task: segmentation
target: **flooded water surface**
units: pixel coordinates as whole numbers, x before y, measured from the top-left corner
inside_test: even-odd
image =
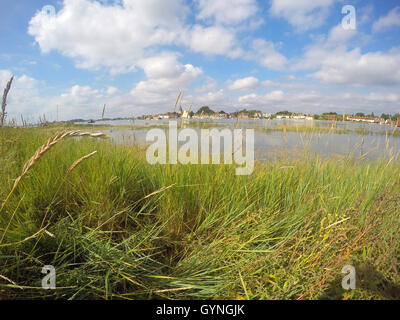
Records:
[[[249,129],[254,129],[255,139],[254,143],[256,159],[261,160],[274,159],[284,157],[297,157],[306,153],[319,154],[325,156],[352,156],[362,159],[374,159],[383,158],[399,160],[400,148],[400,129],[392,126],[365,123],[320,121],[292,120],[239,120],[234,119],[222,120],[193,120],[177,121],[178,128],[194,128],[200,137],[200,129],[232,129],[236,128]],[[110,136],[116,144],[134,145],[132,144],[147,145],[151,143],[146,141],[146,135],[152,128],[161,128],[168,134],[169,120],[129,120],[96,122],[93,126],[102,125],[111,126],[103,131]]]

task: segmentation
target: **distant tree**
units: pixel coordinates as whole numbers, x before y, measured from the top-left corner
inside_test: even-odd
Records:
[[[204,106],[202,107],[198,110],[196,114],[203,114],[201,113],[208,114],[212,114],[216,113],[207,106]]]
[[[393,115],[392,118],[393,121],[397,121],[397,120],[400,116],[400,114],[398,113],[397,113]]]
[[[326,112],[321,115],[337,115],[337,113],[335,112]]]
[[[361,112],[359,112],[354,115],[357,117],[365,117],[365,114]]]
[[[284,111],[280,111],[275,114],[277,115],[291,115],[292,113],[286,110]]]

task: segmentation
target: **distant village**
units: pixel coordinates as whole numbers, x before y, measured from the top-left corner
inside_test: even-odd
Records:
[[[395,125],[400,126],[400,114],[398,113],[393,115],[387,114],[383,114],[379,117],[372,114],[357,113],[352,115],[340,114],[333,112],[312,115],[301,113],[295,113],[287,111],[281,111],[274,114],[270,113],[265,113],[258,110],[248,110],[244,109],[240,111],[228,113],[223,111],[215,112],[207,106],[203,106],[196,112],[189,110],[180,109],[179,112],[170,112],[152,115],[143,115],[137,118],[143,120],[151,120],[174,119],[180,118],[187,119],[230,119],[234,118],[239,119],[258,119],[305,120],[310,121],[317,120],[340,121],[348,121],[372,123]]]

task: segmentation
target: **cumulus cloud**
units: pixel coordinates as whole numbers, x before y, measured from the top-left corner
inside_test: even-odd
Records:
[[[316,79],[327,83],[344,84],[350,85],[358,87],[363,86],[388,86],[400,84],[400,47],[395,47],[387,51],[376,51],[363,53],[359,45],[351,49],[350,45],[360,44],[356,41],[364,42],[365,38],[363,34],[356,30],[344,30],[339,24],[331,29],[326,37],[320,37],[313,43],[305,48],[304,55],[298,59],[292,59],[290,62],[290,69],[294,71],[305,70],[310,70],[317,71],[310,75]]]
[[[113,72],[125,72],[133,69],[139,59],[145,56],[147,50],[153,46],[174,44],[177,40],[179,33],[183,28],[182,22],[185,18],[188,10],[183,0],[165,0],[161,2],[156,0],[123,0],[120,5],[103,5],[99,2],[86,0],[64,0],[62,9],[54,16],[40,11],[30,20],[28,32],[33,36],[44,53],[55,50],[68,57],[75,59],[78,67],[92,69],[96,69],[100,67],[108,67]]]
[[[189,33],[186,33],[188,39],[187,41],[192,51],[212,55],[218,54],[219,55],[226,55],[233,58],[239,57],[242,53],[241,54],[241,49],[237,47],[236,39],[234,30],[219,26],[204,27],[199,25],[195,25],[190,31]]]
[[[290,69],[295,71],[302,70],[311,70],[319,68],[327,57],[334,56],[340,56],[347,52],[348,43],[356,38],[360,38],[362,37],[357,30],[344,30],[341,25],[337,25],[332,28],[326,36],[317,37],[313,43],[305,47],[304,53],[302,57],[292,59]]]
[[[8,115],[8,119],[15,118],[19,118],[21,114],[25,114],[33,112],[40,112],[40,105],[36,102],[38,102],[40,93],[39,90],[40,82],[33,78],[27,75],[22,75],[20,76],[15,76],[10,90],[7,99],[7,104],[6,111]],[[13,74],[8,70],[0,70],[0,83],[1,97],[3,93],[3,89]]]
[[[381,32],[393,27],[400,27],[400,6],[393,8],[386,16],[380,18],[375,22],[374,23],[372,27],[373,32]]]
[[[256,0],[233,0],[229,1],[223,0],[197,0],[196,3],[199,9],[199,11],[195,18],[202,20],[209,21],[213,23],[220,24],[231,25],[240,23],[248,19],[256,14],[258,10],[258,8]]]
[[[382,102],[396,102],[399,100],[399,96],[397,94],[391,93],[375,92],[371,92],[367,97],[368,100]]]
[[[68,93],[65,93],[60,96],[63,97],[89,97],[98,94],[99,92],[98,90],[94,90],[89,86],[83,86],[75,85],[70,89]]]
[[[304,0],[300,1],[296,0],[272,0],[270,9],[270,13],[275,16],[284,18],[285,19],[298,30],[303,31],[319,27],[326,21],[328,10],[336,0]]]
[[[182,74],[185,70],[185,66],[181,64],[177,61],[177,54],[173,53],[162,53],[162,54],[145,59],[140,60],[139,64],[145,73],[148,78],[175,78]]]
[[[259,81],[257,78],[253,77],[249,77],[245,78],[239,79],[233,82],[229,87],[230,90],[248,90],[255,89],[258,85]]]
[[[241,56],[241,50],[237,44],[236,30],[227,26],[220,25],[219,22],[238,23],[252,15],[256,7],[255,0],[236,0],[238,7],[230,7],[230,11],[224,9],[228,2],[222,1],[211,4],[211,11],[206,11],[207,0],[198,3],[201,9],[199,15],[204,18],[213,17],[214,24],[206,27],[199,24],[193,26],[186,24],[186,18],[190,10],[184,0],[121,0],[119,4],[106,5],[96,1],[84,0],[64,0],[62,9],[54,15],[41,11],[36,13],[29,23],[28,33],[34,37],[42,52],[46,53],[55,50],[75,61],[77,67],[95,70],[106,67],[112,74],[134,71],[136,67],[141,65],[140,61],[152,56],[156,48],[178,46],[186,47],[195,52],[211,55],[224,55],[234,58]]]
[[[111,96],[112,95],[119,93],[119,89],[115,87],[111,86],[110,85],[107,89],[107,95]]]
[[[262,66],[272,70],[281,70],[285,68],[287,62],[287,58],[276,50],[274,43],[267,41],[263,39],[255,39],[252,43],[252,50],[248,57],[258,62]]]
[[[330,54],[323,60],[321,70],[312,75],[317,79],[329,83],[348,84],[356,86],[381,85],[383,86],[400,84],[400,48],[395,48],[386,53],[380,52],[371,52],[362,54],[360,49],[358,48],[353,50],[344,52],[340,55],[336,54]]]
[[[188,86],[199,76],[203,73],[201,69],[189,64],[184,65],[178,62],[176,55],[170,54],[162,54],[162,55],[141,61],[143,68],[148,79],[139,82],[131,92],[132,96],[135,98],[135,102],[140,105],[146,105],[150,106],[164,104],[171,103],[179,90]]]
[[[238,102],[248,107],[249,106],[268,106],[272,103],[278,102],[283,100],[284,96],[284,92],[280,90],[276,90],[268,93],[264,95],[258,95],[254,93],[247,95],[242,96],[238,98]]]
[[[230,100],[228,96],[225,95],[225,91],[222,89],[218,89],[220,90],[211,91],[192,98],[193,101],[195,105],[200,106],[207,105],[211,107],[217,106],[218,107],[229,105]]]
[[[218,82],[213,78],[208,76],[209,77],[205,77],[205,78],[202,85],[197,87],[196,87],[194,91],[197,93],[201,93],[210,92],[216,91],[218,86]]]

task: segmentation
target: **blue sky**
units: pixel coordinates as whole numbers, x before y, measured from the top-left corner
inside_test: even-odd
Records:
[[[234,111],[240,108],[256,108],[270,113],[288,109],[295,112],[318,113],[329,111],[352,113],[356,112],[395,113],[400,111],[400,1],[285,0],[192,0],[69,0],[59,1],[1,0],[0,5],[0,88],[4,87],[11,74],[16,76],[8,102],[8,117],[20,118],[20,114],[33,121],[44,113],[47,119],[56,120],[58,107],[60,120],[79,118],[100,118],[103,104],[107,104],[107,117],[128,116],[171,111],[179,90],[185,89],[184,104],[194,104],[194,110],[206,104],[216,110]],[[355,10],[355,29],[344,29],[342,7],[351,4]]]

